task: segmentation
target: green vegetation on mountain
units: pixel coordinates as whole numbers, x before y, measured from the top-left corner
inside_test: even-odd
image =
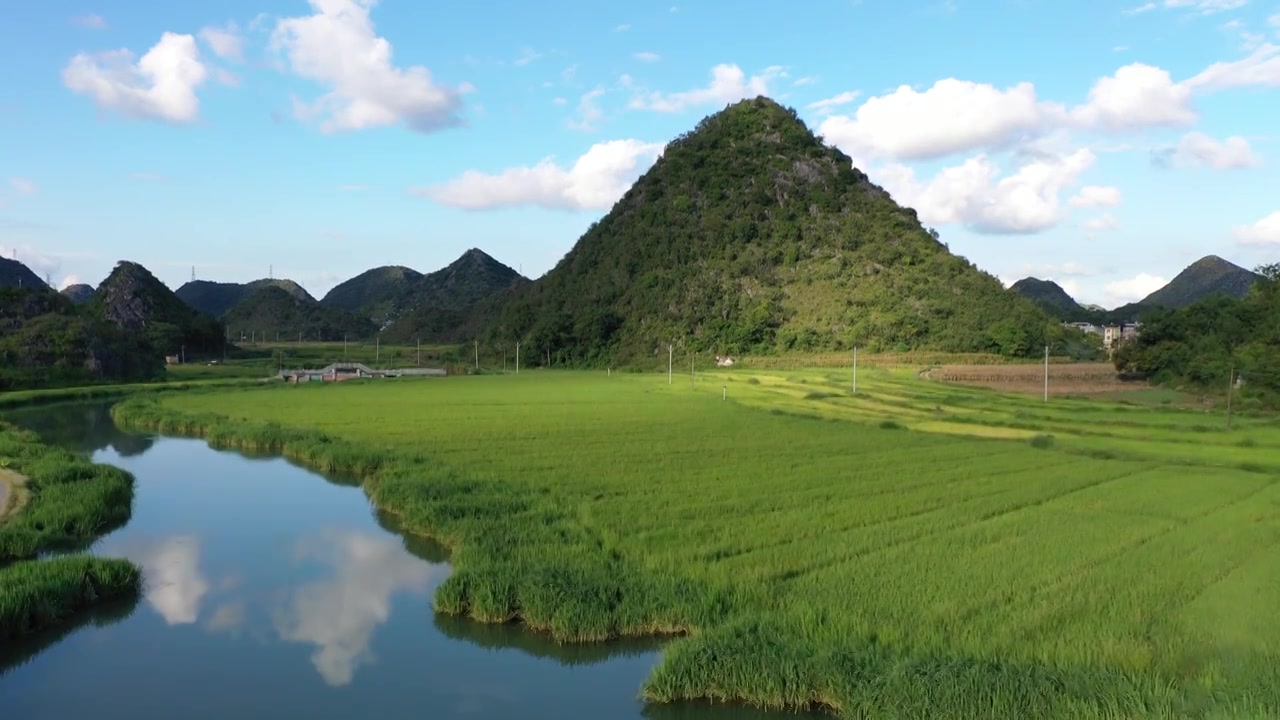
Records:
[[[1118,370],[1149,375],[1156,382],[1184,384],[1224,393],[1233,367],[1243,382],[1242,392],[1262,403],[1274,404],[1280,401],[1280,264],[1259,267],[1251,288],[1242,299],[1221,292],[1190,305],[1175,309],[1157,309],[1145,315],[1141,333],[1135,339],[1120,346],[1114,358]]]
[[[950,252],[910,209],[899,206],[839,151],[823,144],[792,111],[764,98],[742,101],[701,121],[695,130],[670,142],[662,156],[548,274],[518,292],[488,321],[487,341],[550,352],[553,362],[587,365],[665,356],[668,343],[705,352],[750,353],[847,349],[856,345],[873,351],[918,349],[1034,355],[1047,343],[1060,347],[1071,333],[1024,298],[1006,292],[1000,281]]]
[[[142,334],[125,331],[73,304],[70,300],[42,285],[38,289],[11,287],[0,288],[0,390],[55,387],[103,382],[125,382],[151,379],[163,372],[163,357]]]
[[[18,287],[32,289],[48,289],[48,285],[24,264],[16,260],[0,257],[0,288],[11,287]]]
[[[95,292],[92,286],[85,284],[74,284],[60,290],[60,293],[75,305],[83,305],[89,302],[92,298]]]
[[[223,324],[211,316],[192,309],[143,266],[129,261],[120,261],[95,292],[93,299],[85,306],[88,312],[113,324],[126,332],[144,336],[156,350],[164,355],[184,354],[188,357],[206,355],[222,355],[225,339]]]
[[[397,316],[399,308],[398,301],[408,293],[409,288],[425,277],[416,270],[401,266],[384,266],[369,270],[336,286],[328,292],[320,302],[323,306],[352,313],[370,319],[381,327],[387,321]]]
[[[1243,298],[1258,279],[1257,274],[1214,255],[1209,255],[1188,266],[1166,285],[1140,301],[1140,305],[1170,308],[1182,308],[1218,293],[1234,298]]]
[[[513,269],[480,250],[473,247],[445,268],[423,276],[408,287],[396,300],[398,316],[385,331],[384,338],[391,342],[411,343],[420,338],[424,342],[443,343],[458,342],[475,338],[487,313],[480,309],[496,306],[512,292],[528,284],[528,280]]]
[[[1088,313],[1059,285],[1053,281],[1029,277],[1018,281],[1010,287],[1010,291],[1031,300],[1047,314],[1058,319],[1066,321],[1076,321]]]
[[[260,279],[247,283],[229,283],[195,280],[183,284],[175,293],[181,300],[194,309],[217,318],[223,318],[232,308],[246,299],[258,290],[268,287],[279,287],[301,301],[314,303],[315,299],[303,288],[294,281],[286,279]]]
[[[227,330],[234,340],[244,338],[295,340],[300,337],[312,341],[341,341],[346,337],[354,339],[369,337],[376,333],[376,328],[371,321],[340,310],[324,307],[308,295],[305,299],[277,285],[268,285],[257,290],[233,307],[224,317]]]

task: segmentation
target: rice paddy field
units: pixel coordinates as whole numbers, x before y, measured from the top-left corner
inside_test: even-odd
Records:
[[[130,400],[117,408],[117,419],[170,432],[205,435],[213,444],[278,451],[320,468],[358,474],[376,505],[397,515],[406,528],[439,539],[452,549],[455,572],[436,594],[437,611],[487,622],[521,621],[566,643],[631,635],[677,635],[641,691],[652,702],[708,697],[778,708],[815,708],[859,718],[1271,718],[1280,711],[1280,423],[1272,416],[1237,416],[1228,431],[1222,412],[1144,402],[1141,392],[1124,402],[1014,395],[923,380],[915,370],[883,368],[860,371],[856,395],[845,371],[739,371],[680,376],[553,372],[312,386],[203,390]]]

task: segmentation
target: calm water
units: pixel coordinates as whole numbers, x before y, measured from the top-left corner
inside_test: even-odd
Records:
[[[255,458],[210,449],[201,441],[126,434],[115,428],[105,405],[48,408],[11,414],[7,419],[40,432],[47,439],[134,473],[138,487],[131,522],[94,545],[94,553],[129,557],[144,568],[147,590],[139,601],[106,607],[69,626],[0,649],[0,704],[5,718],[226,718],[230,717],[317,718],[632,718],[742,720],[775,717],[747,710],[697,704],[644,707],[635,697],[658,656],[656,643],[561,647],[516,627],[484,625],[436,616],[430,604],[434,589],[450,573],[443,550],[429,542],[399,534],[392,520],[373,511],[360,488],[349,482],[328,479],[277,458]]]

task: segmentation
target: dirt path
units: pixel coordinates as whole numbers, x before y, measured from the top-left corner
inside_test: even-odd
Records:
[[[0,469],[0,521],[17,512],[26,504],[28,496],[25,477],[9,470]]]

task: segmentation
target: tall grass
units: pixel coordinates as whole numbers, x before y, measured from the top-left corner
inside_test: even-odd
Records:
[[[308,388],[279,388],[132,399],[114,409],[118,420],[168,432],[205,436],[215,445],[274,451],[326,471],[360,475],[371,499],[409,531],[433,537],[453,549],[454,574],[436,592],[437,611],[493,623],[519,621],[564,643],[651,634],[676,635],[642,692],[652,702],[694,698],[744,701],[767,708],[823,708],[856,718],[1058,718],[1221,717],[1225,709],[1256,717],[1280,716],[1280,628],[1266,619],[1279,601],[1280,485],[1276,477],[1224,467],[1225,460],[1275,447],[1280,428],[1246,422],[1256,449],[1223,442],[1172,410],[1119,413],[1114,406],[1075,401],[1050,406],[868,371],[856,396],[821,388],[841,387],[842,378],[757,374],[758,383],[737,382],[724,403],[720,376],[673,384],[644,375],[550,374]],[[1188,464],[1161,462],[1163,450],[1133,450],[1136,459],[1090,459],[1084,452],[1110,452],[1143,435],[1177,446],[1191,436],[1207,447]],[[1021,412],[1030,428],[1000,439],[982,438]],[[1114,439],[1075,432],[1113,421]],[[1033,447],[1030,438],[1052,432],[1053,446]]]
[[[68,556],[35,561],[24,561],[0,567],[0,639],[6,640],[65,621],[73,615],[94,605],[111,599],[136,595],[141,589],[141,575],[139,569],[129,561],[85,556]]]

